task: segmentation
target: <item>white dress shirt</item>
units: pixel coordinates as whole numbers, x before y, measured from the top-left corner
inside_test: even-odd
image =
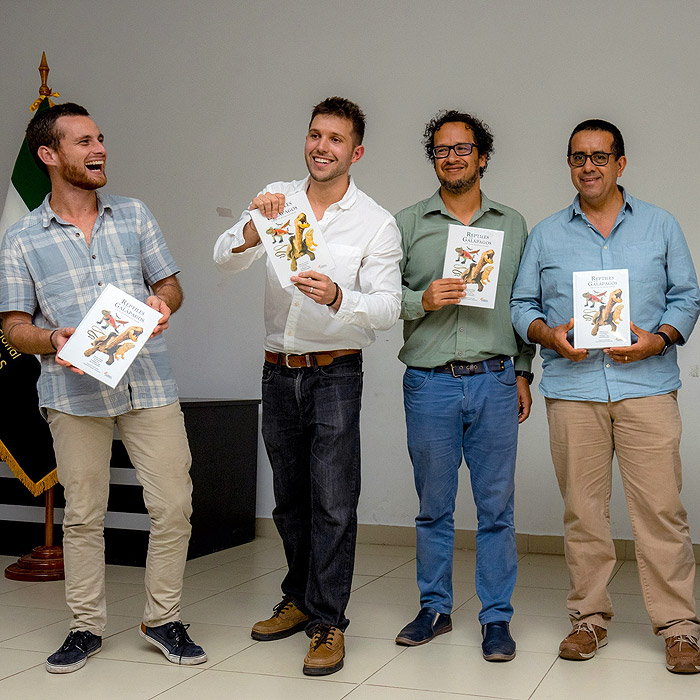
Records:
[[[264,313],[266,332],[265,348],[270,351],[292,354],[342,349],[362,349],[375,340],[375,330],[388,330],[398,319],[401,303],[401,282],[399,265],[402,255],[399,230],[392,215],[359,189],[350,177],[349,187],[341,200],[329,206],[318,224],[336,265],[329,276],[342,288],[342,302],[338,311],[309,299],[294,286],[282,288],[272,265],[268,260]],[[237,272],[247,268],[266,252],[261,243],[241,253],[232,253],[231,249],[244,244],[243,228],[251,218],[249,210],[245,210],[236,224],[220,236],[214,248],[214,261],[221,270]],[[281,193],[286,197],[307,189],[309,177],[303,180],[271,183],[262,192]]]

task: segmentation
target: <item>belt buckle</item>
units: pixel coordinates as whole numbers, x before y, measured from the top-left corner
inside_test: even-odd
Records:
[[[303,355],[293,355],[285,354],[285,363],[286,367],[292,369],[296,369],[302,367],[309,367],[313,366],[311,358],[313,353],[308,353]],[[302,365],[294,366],[289,364],[289,357],[298,357],[303,358],[306,364]]]

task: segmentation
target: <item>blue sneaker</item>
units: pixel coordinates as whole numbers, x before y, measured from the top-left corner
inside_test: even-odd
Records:
[[[482,652],[485,660],[495,662],[511,661],[516,655],[516,644],[511,635],[509,629],[509,623],[505,621],[497,621],[482,625]]]
[[[402,629],[395,640],[396,644],[408,646],[415,646],[424,644],[430,641],[436,636],[448,632],[452,630],[451,615],[440,613],[432,607],[426,607],[421,609],[416,618]]]
[[[187,632],[189,625],[185,625],[180,620],[155,627],[147,627],[142,623],[139,629],[140,635],[147,641],[160,649],[170,662],[181,665],[197,665],[207,661],[207,656],[204,650],[191,639]]]
[[[71,631],[60,648],[46,660],[46,668],[49,673],[70,673],[83,667],[86,663],[88,657],[101,651],[102,637],[95,635],[88,631],[81,631]]]

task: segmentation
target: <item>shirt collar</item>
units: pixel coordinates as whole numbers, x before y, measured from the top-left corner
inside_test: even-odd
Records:
[[[447,209],[440,195],[440,188],[427,200],[425,214],[438,213],[454,218],[454,217]],[[474,222],[488,211],[492,211],[498,214],[505,214],[504,210],[502,206],[491,200],[480,190],[481,198],[481,206],[474,216]]]
[[[569,222],[577,215],[586,218],[580,206],[580,195],[577,194],[569,208]],[[634,198],[628,194],[624,187],[618,185],[618,187],[623,196],[623,209],[628,209],[632,213],[634,210]]]
[[[352,176],[349,176],[349,185],[342,199],[329,206],[337,205],[340,208],[346,210],[351,208],[357,197],[358,189]],[[310,179],[311,179],[309,174],[303,181],[303,192],[307,192]]]
[[[54,220],[61,224],[68,225],[68,222],[65,221],[58,216],[51,207],[50,202],[51,192],[49,192],[44,199],[40,206],[42,209],[42,224],[44,228],[48,228],[52,220]],[[101,195],[99,191],[95,191],[98,211],[98,217],[103,217],[105,210],[112,210],[111,204]]]

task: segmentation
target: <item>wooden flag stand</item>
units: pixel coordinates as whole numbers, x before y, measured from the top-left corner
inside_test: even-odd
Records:
[[[54,495],[54,487],[45,490],[45,544],[34,548],[31,553],[21,556],[16,563],[9,566],[5,569],[5,578],[22,581],[50,581],[61,580],[65,578],[62,546],[53,545]]]
[[[22,556],[16,563],[9,566],[5,569],[5,577],[12,580],[29,581],[48,581],[61,580],[65,579],[62,547],[53,545],[54,509],[54,490],[53,486],[45,491],[45,544],[34,548],[31,553]],[[36,109],[42,100],[54,96],[47,84],[49,69],[45,54],[43,52],[39,69],[42,82],[39,92],[40,97],[32,106],[32,112]]]

